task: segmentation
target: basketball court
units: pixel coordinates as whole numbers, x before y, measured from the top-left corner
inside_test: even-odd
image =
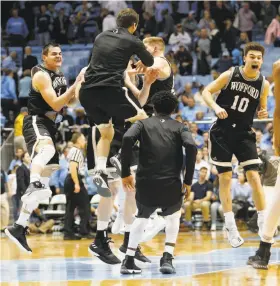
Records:
[[[97,258],[88,253],[88,246],[91,240],[71,241],[64,241],[62,235],[33,235],[28,237],[29,244],[33,251],[31,255],[20,252],[7,238],[1,238],[1,276],[0,281],[2,286],[54,286],[102,286],[131,286],[170,285],[174,286],[189,285],[213,285],[217,286],[246,285],[262,285],[273,286],[280,285],[280,250],[279,245],[280,237],[276,238],[276,243],[272,249],[271,264],[268,271],[254,269],[246,264],[247,257],[253,254],[258,246],[259,239],[257,235],[247,231],[240,232],[245,241],[242,247],[235,249],[230,247],[222,231],[208,232],[195,231],[187,233],[180,233],[177,241],[174,264],[177,274],[164,275],[159,272],[159,263],[163,250],[165,237],[162,233],[156,236],[152,241],[142,244],[143,253],[151,259],[152,264],[138,264],[142,269],[142,275],[128,275],[124,276],[120,274],[120,265],[106,265]],[[113,252],[119,256],[118,249],[122,242],[122,235],[111,235],[115,243],[112,246]]]

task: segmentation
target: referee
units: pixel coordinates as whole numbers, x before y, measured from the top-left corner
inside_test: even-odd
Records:
[[[114,136],[114,129],[110,120],[113,116],[118,120],[124,120],[135,116],[138,114],[145,116],[145,114],[136,98],[128,98],[124,90],[124,73],[128,65],[131,56],[137,55],[141,61],[136,64],[137,68],[141,68],[146,66],[151,67],[154,63],[154,58],[146,49],[143,43],[133,35],[137,28],[139,20],[139,15],[132,9],[128,8],[120,11],[116,18],[117,25],[116,29],[103,32],[96,37],[90,62],[85,74],[85,80],[82,84],[79,94],[79,99],[89,118],[91,126],[96,126],[101,136],[97,146],[97,151],[95,156],[96,166],[96,172],[93,180],[97,187],[97,191],[101,196],[110,197],[110,191],[108,187],[106,169],[106,164],[110,148],[110,144]]]
[[[66,206],[65,225],[65,229],[64,240],[78,240],[84,237],[88,238],[92,238],[89,231],[90,207],[88,193],[85,187],[83,182],[84,164],[84,158],[83,151],[85,147],[86,143],[86,139],[82,133],[74,133],[71,140],[74,144],[72,148],[71,148],[67,157],[69,161],[69,173],[65,180],[64,189],[67,201]],[[77,206],[81,220],[80,223],[80,235],[75,235],[73,230],[74,218],[74,212]]]

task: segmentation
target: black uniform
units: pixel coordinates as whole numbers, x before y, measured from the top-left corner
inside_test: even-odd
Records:
[[[169,77],[163,80],[157,79],[151,86],[149,96],[147,101],[143,108],[147,114],[148,116],[152,116],[154,112],[153,108],[152,99],[155,93],[162,91],[169,91],[175,94],[174,85],[174,77],[173,72],[170,66],[170,68],[171,72]],[[166,58],[163,57],[168,63],[170,65],[170,63],[169,62]]]
[[[127,131],[123,138],[121,157],[122,169],[122,178],[126,177],[130,175],[130,171],[132,147],[138,139],[140,143],[139,156],[139,162],[136,174],[136,199],[138,211],[138,217],[147,218],[158,208],[162,208],[162,215],[165,216],[173,214],[181,208],[182,202],[182,183],[180,178],[183,162],[183,152],[182,147],[184,146],[186,150],[187,161],[186,172],[184,181],[187,185],[191,185],[195,165],[196,155],[196,147],[191,134],[183,124],[178,122],[167,116],[158,115],[137,122]]]
[[[111,31],[106,31],[98,35],[94,43],[90,64],[85,74],[85,81],[82,85],[80,92],[80,101],[87,113],[90,119],[97,125],[109,122],[110,118],[115,117],[119,119],[125,119],[137,115],[137,110],[127,98],[123,89],[124,83],[124,72],[132,55],[136,54],[145,66],[152,66],[154,62],[152,55],[146,49],[143,43],[124,28],[118,28]],[[135,104],[140,107],[137,99],[133,99]]]
[[[27,148],[32,160],[35,154],[35,149],[36,145],[40,139],[47,139],[51,138],[54,144],[55,142],[55,135],[57,131],[56,125],[54,121],[45,116],[47,112],[48,113],[53,113],[57,115],[56,117],[57,121],[61,116],[51,108],[43,98],[40,92],[36,91],[32,85],[29,94],[28,109],[29,115],[24,118],[23,127],[23,134],[27,147]],[[33,77],[37,71],[41,71],[46,72],[50,77],[52,82],[52,86],[58,97],[65,92],[67,88],[67,83],[65,78],[63,74],[54,72],[47,69],[42,65],[38,65],[33,68],[31,72]],[[57,152],[48,164],[59,164],[59,157]]]
[[[210,129],[210,142],[209,149],[211,162],[217,166],[219,172],[231,171],[231,165],[232,155],[235,154],[241,166],[248,170],[249,169],[256,169],[261,162],[258,156],[256,148],[256,137],[254,132],[252,129],[253,119],[260,100],[261,95],[264,87],[265,79],[261,74],[255,79],[247,79],[241,67],[235,67],[227,85],[220,93],[216,101],[219,106],[225,109],[228,114],[227,119],[219,119],[214,123]]]

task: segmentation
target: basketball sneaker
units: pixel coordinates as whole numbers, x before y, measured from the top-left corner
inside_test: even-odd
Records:
[[[164,251],[163,256],[160,261],[160,272],[163,274],[171,274],[176,273],[175,269],[172,264],[173,256],[169,253]]]
[[[136,266],[134,262],[134,257],[126,255],[124,260],[123,260],[120,272],[122,274],[139,274],[143,271],[138,267]]]
[[[121,262],[113,253],[109,245],[110,242],[112,242],[111,238],[106,237],[98,239],[99,238],[95,238],[95,241],[90,245],[88,250],[89,250],[90,253],[98,258],[102,261],[107,264],[111,264],[112,265],[121,263]]]
[[[236,248],[241,246],[244,242],[243,238],[240,235],[236,226],[235,224],[234,226],[230,228],[226,226],[225,229],[227,236],[229,242],[233,248]]]
[[[121,166],[120,157],[120,153],[116,154],[116,155],[111,157],[110,159],[110,163],[116,168],[116,173],[119,174],[117,175],[121,177]]]
[[[251,265],[256,269],[268,270],[268,266],[271,254],[269,250],[270,249],[266,249],[263,255],[257,254],[253,257]]]
[[[21,200],[23,203],[37,202],[39,202],[47,199],[51,197],[52,193],[52,191],[39,181],[34,182],[30,183],[24,194],[21,198]]]
[[[26,238],[28,227],[24,227],[15,223],[12,226],[8,227],[5,229],[5,233],[9,239],[10,239],[23,251],[28,253],[32,253],[32,251],[30,247],[28,246]]]
[[[108,176],[105,172],[101,170],[97,170],[94,175],[93,177],[93,181],[97,188],[97,192],[100,196],[105,197],[111,197],[111,192],[108,186]]]

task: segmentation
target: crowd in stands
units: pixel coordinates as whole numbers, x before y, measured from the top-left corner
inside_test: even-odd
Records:
[[[280,9],[279,2],[257,2],[220,1],[214,2],[178,1],[66,1],[56,2],[17,1],[2,3],[2,15],[6,14],[2,19],[2,47],[19,46],[25,50],[21,59],[14,50],[2,58],[1,74],[1,128],[14,128],[15,157],[11,163],[9,169],[1,171],[2,188],[6,184],[12,199],[13,219],[17,218],[20,202],[19,198],[22,193],[19,174],[24,172],[30,163],[22,135],[23,118],[28,113],[27,104],[31,80],[31,69],[38,63],[38,59],[33,55],[31,46],[47,44],[51,39],[61,44],[92,43],[100,32],[116,27],[116,15],[122,8],[132,7],[141,15],[137,35],[142,39],[149,36],[161,36],[167,45],[166,56],[170,62],[174,75],[174,87],[178,96],[179,106],[174,118],[188,126],[199,150],[197,156],[196,166],[191,197],[184,205],[182,211],[185,224],[188,228],[193,228],[192,219],[193,210],[201,209],[203,217],[203,228],[216,230],[217,218],[223,218],[218,192],[217,170],[209,161],[208,142],[210,123],[215,114],[206,105],[202,97],[203,85],[194,79],[186,82],[183,76],[196,75],[210,75],[213,80],[232,66],[242,64],[242,50],[245,44],[252,39],[254,28],[265,39],[265,43],[280,47]],[[72,144],[70,141],[73,131],[80,131],[87,135],[88,122],[83,107],[67,108],[63,109],[63,117],[57,136],[57,147],[60,153],[60,168],[51,178],[50,185],[54,194],[63,194],[64,181],[68,171],[67,155]],[[233,177],[232,194],[234,202],[234,213],[248,220],[248,209],[252,204],[252,191],[243,174],[238,168],[238,162],[233,158]],[[255,128],[257,145],[261,149],[272,155],[272,140],[273,128],[272,123],[258,123]],[[272,82],[268,102],[269,117],[273,116],[274,105],[273,86]],[[96,193],[90,177],[86,174],[86,187],[91,197]],[[8,134],[2,130],[1,145]],[[20,170],[20,166],[26,166],[25,170]],[[42,216],[37,212],[37,218]]]

